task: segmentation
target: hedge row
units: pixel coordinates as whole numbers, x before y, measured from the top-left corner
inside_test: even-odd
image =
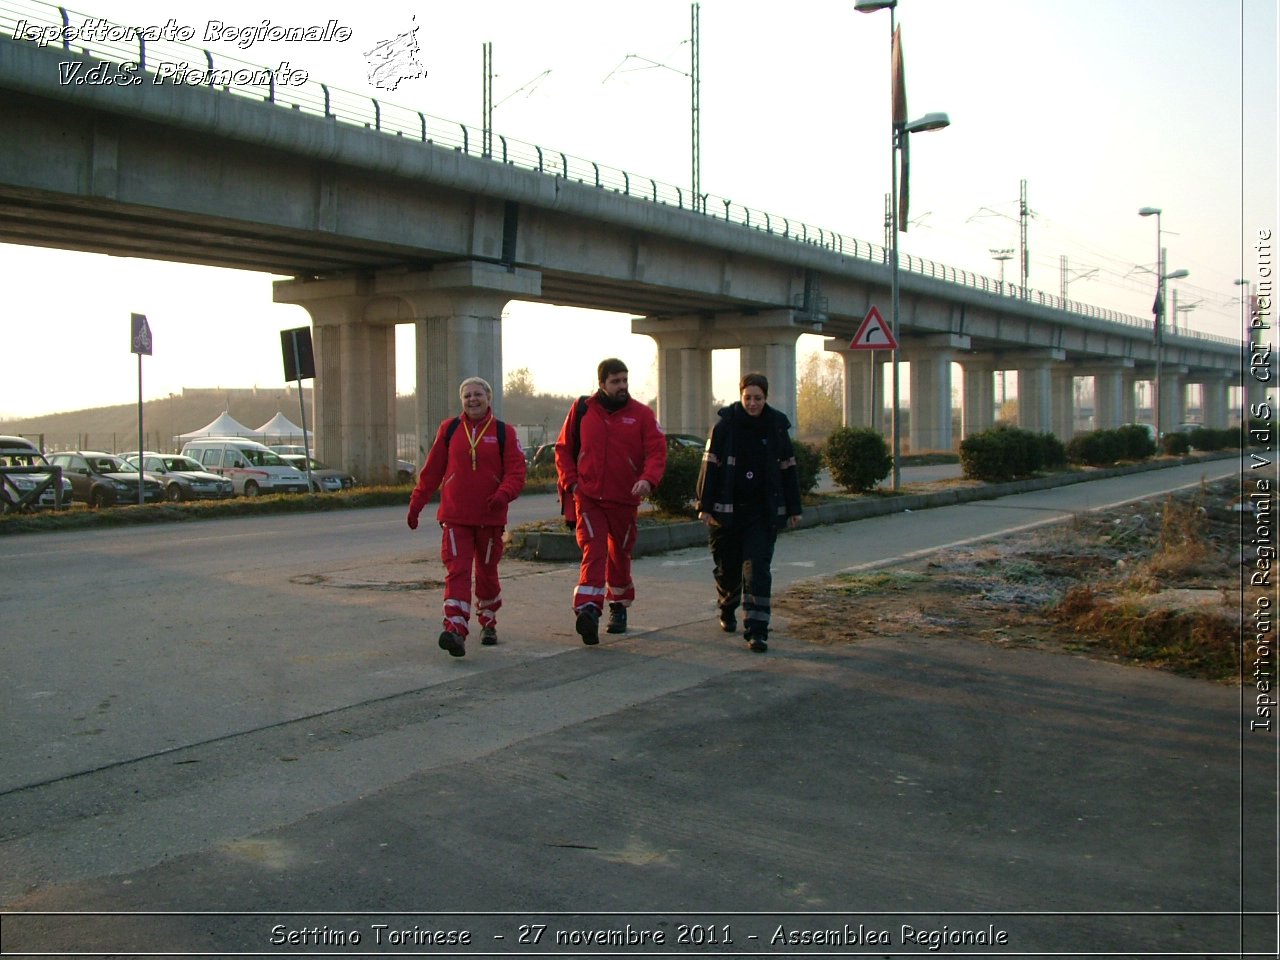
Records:
[[[1154,456],[1157,451],[1155,442],[1147,428],[1137,424],[1130,424],[1119,428],[1099,430],[1077,435],[1066,446],[1068,460],[1072,463],[1093,466],[1106,466],[1122,461],[1140,461]]]
[[[1032,475],[1042,470],[1063,467],[1067,461],[1066,449],[1058,438],[1048,433],[1035,433],[1015,427],[1000,426],[966,438],[960,443],[960,461],[964,477],[988,482],[1003,482]]]

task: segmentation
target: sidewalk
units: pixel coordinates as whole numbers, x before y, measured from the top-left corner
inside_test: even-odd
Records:
[[[383,647],[387,670],[413,655],[432,678],[394,696],[347,701],[345,706],[0,798],[0,900],[8,911],[249,911],[253,916],[3,917],[4,951],[94,949],[119,955],[169,950],[309,957],[336,946],[315,941],[275,944],[273,927],[330,938],[355,929],[372,956],[384,922],[435,955],[535,953],[519,936],[546,924],[538,951],[613,956],[640,952],[635,943],[606,949],[588,931],[619,937],[664,934],[666,955],[905,955],[931,952],[914,936],[969,936],[978,955],[1175,953],[1234,956],[1243,875],[1246,908],[1274,910],[1272,860],[1242,855],[1240,811],[1275,812],[1273,742],[1240,742],[1239,691],[1115,665],[942,637],[823,647],[786,624],[763,657],[716,629],[705,550],[691,549],[636,562],[640,594],[629,634],[587,649],[576,640],[567,608],[574,566],[513,562],[506,570],[504,642],[453,661],[427,643],[406,654],[388,644],[377,625],[408,607],[397,594],[365,591],[369,629],[352,648]],[[780,540],[777,590],[791,581],[958,541],[1015,511],[1014,526],[1071,512],[1064,490],[798,532]],[[391,562],[329,572],[374,583],[404,574]],[[304,623],[332,618],[332,587],[312,587]],[[801,948],[786,940],[847,928],[859,942]],[[681,923],[733,945],[677,945]],[[1275,850],[1262,815],[1247,834],[1249,850]],[[470,946],[421,943],[448,930],[470,932]],[[1070,488],[1085,503],[1102,501],[1101,484]],[[1247,942],[1271,947],[1265,916]],[[1104,481],[1150,488],[1156,477]]]

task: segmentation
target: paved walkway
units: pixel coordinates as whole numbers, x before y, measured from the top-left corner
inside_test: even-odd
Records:
[[[0,897],[5,951],[307,956],[336,953],[633,955],[908,955],[961,947],[978,955],[1235,955],[1243,933],[1254,951],[1274,946],[1274,917],[1242,918],[1239,908],[1274,911],[1275,739],[1242,739],[1239,691],[1144,670],[942,636],[831,647],[807,642],[800,624],[783,625],[765,657],[750,654],[716,628],[705,552],[690,550],[638,562],[633,632],[587,649],[577,642],[567,610],[573,566],[513,563],[507,571],[503,644],[452,661],[430,642],[405,645],[388,630],[423,598],[342,588],[342,577],[371,584],[403,578],[403,561],[345,566],[333,561],[326,581],[279,589],[304,630],[316,629],[310,691],[279,691],[280,697],[315,696],[328,705],[169,751],[143,749],[143,730],[129,759],[0,795]],[[1070,488],[1086,505],[1066,506],[1067,489],[789,534],[779,542],[778,584],[972,538],[1015,510],[1020,526],[1173,482],[1149,473],[1114,495],[1091,483]],[[216,693],[242,716],[256,711],[262,678],[247,674]],[[363,696],[369,665],[415,678],[390,695]],[[334,639],[352,609],[360,611],[364,632]],[[179,689],[187,664],[155,664]],[[111,911],[69,918],[31,915],[29,911]]]

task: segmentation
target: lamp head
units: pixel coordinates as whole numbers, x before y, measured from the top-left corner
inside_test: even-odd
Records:
[[[855,5],[855,10],[859,12],[866,13],[876,12],[883,9],[893,9],[896,5],[896,0],[856,0]]]
[[[1138,211],[1139,216],[1145,217],[1155,215],[1160,215],[1163,211],[1159,208],[1147,206],[1142,208]]]
[[[1189,270],[1182,268],[1164,275],[1163,279],[1168,280],[1181,279],[1189,276]]]
[[[932,112],[914,121],[908,122],[904,127],[904,132],[911,133],[924,132],[944,128],[950,125],[949,115],[944,112]]]

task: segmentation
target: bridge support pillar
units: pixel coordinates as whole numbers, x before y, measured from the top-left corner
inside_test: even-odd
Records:
[[[1094,430],[1114,429],[1133,421],[1132,414],[1133,371],[1134,361],[1128,358],[1121,358],[1113,361],[1095,362],[1077,372],[1081,375],[1094,377]]]
[[[1018,427],[1036,433],[1047,433],[1052,431],[1054,422],[1053,411],[1052,368],[1065,360],[1065,351],[1053,348],[1018,353],[1011,359],[1017,371],[1018,397]]]
[[[509,300],[541,295],[541,276],[538,272],[475,261],[443,264],[425,272],[380,275],[377,290],[396,299],[397,320],[415,323],[416,437],[422,454],[417,461],[420,465],[441,421],[459,412],[458,386],[467,377],[480,376],[493,388],[492,406],[496,416],[502,416],[503,369],[501,343],[501,314]]]
[[[394,448],[395,347],[394,328],[388,323],[371,322],[366,311],[375,296],[370,278],[348,277],[320,281],[282,280],[274,285],[274,301],[302,306],[312,316],[316,373],[314,387],[315,456],[356,475],[362,482],[387,482],[395,477]]]
[[[1052,413],[1052,433],[1065,443],[1071,439],[1075,431],[1075,371],[1071,366],[1063,364],[1051,367]]]
[[[762,372],[770,382],[768,404],[785,413],[794,425],[796,403],[795,342],[809,325],[797,322],[789,309],[755,314],[731,314],[667,318],[645,317],[632,319],[632,332],[649,336],[658,344],[658,417],[667,431],[707,436],[714,416],[711,380],[711,351],[715,349],[740,349],[740,372]]]
[[[840,340],[827,340],[824,344],[824,350],[840,354],[843,365],[843,425],[847,427],[868,428],[884,434],[884,358],[889,355],[885,351],[851,350]]]
[[[1177,432],[1180,424],[1186,421],[1186,400],[1185,377],[1188,372],[1188,367],[1164,364],[1161,373],[1161,383],[1158,389],[1158,400],[1161,412],[1161,430],[1165,433]]]
[[[904,344],[899,356],[909,363],[910,400],[909,447],[914,454],[928,450],[950,451],[953,447],[951,362],[955,351],[970,349],[970,339],[964,336],[944,334],[915,339]]]
[[[969,357],[960,361],[963,372],[963,382],[961,428],[962,439],[990,429],[995,425],[995,387],[994,383],[995,365],[994,360],[988,357]]]
[[[1121,395],[1123,412],[1122,417],[1122,424],[1138,423],[1138,407],[1136,395],[1137,375],[1134,370],[1130,369],[1121,372],[1122,388]]]
[[[407,322],[416,323],[417,439],[422,450],[429,446],[439,422],[459,410],[457,385],[468,376],[482,376],[494,386],[494,412],[501,412],[502,366],[499,322],[504,305],[518,296],[538,296],[541,276],[532,271],[512,270],[488,263],[463,261],[420,272],[387,272],[372,276],[349,276],[317,281],[285,280],[275,284],[275,301],[300,305],[313,316],[317,369],[315,388],[317,456],[341,465],[365,483],[389,482],[396,476],[395,359],[394,325]]]
[[[1201,407],[1202,420],[1204,427],[1212,429],[1225,429],[1230,425],[1229,392],[1231,374],[1224,374],[1217,376],[1206,376],[1200,380],[1202,402]]]

